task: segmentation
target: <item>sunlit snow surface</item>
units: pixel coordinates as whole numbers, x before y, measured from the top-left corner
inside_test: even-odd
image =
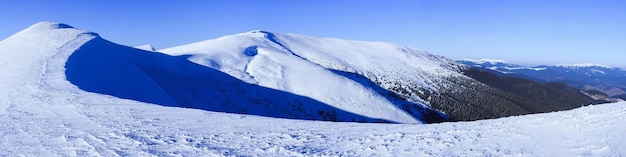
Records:
[[[444,115],[430,106],[430,101],[424,93],[435,93],[439,90],[447,90],[451,86],[457,85],[450,79],[467,77],[460,73],[461,69],[466,67],[444,57],[430,54],[425,51],[406,47],[390,43],[357,41],[332,38],[323,38],[294,34],[283,34],[264,31],[252,31],[160,50],[158,52],[176,56],[189,56],[189,60],[195,63],[218,70],[238,79],[265,87],[309,97],[342,110],[360,115],[402,123],[420,123],[435,113]],[[391,96],[392,91],[396,93],[402,93],[409,100],[397,101]]]
[[[82,91],[65,79],[64,65],[68,58],[81,44],[94,38],[94,34],[51,23],[40,23],[17,35],[25,38],[12,38],[0,42],[0,127],[0,156],[292,156],[580,156],[622,156],[626,154],[626,144],[622,143],[626,136],[626,102],[585,107],[570,111],[469,122],[435,124],[429,125],[340,123],[281,119],[235,114],[231,114],[162,106],[121,99],[110,96]],[[52,36],[54,40],[39,37]],[[28,34],[34,31],[38,34]],[[47,41],[32,41],[36,39]]]
[[[137,46],[133,47],[135,48],[147,51],[156,51],[154,47],[151,45],[148,44],[144,45]]]

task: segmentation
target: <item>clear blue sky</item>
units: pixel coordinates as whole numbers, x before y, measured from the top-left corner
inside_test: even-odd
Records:
[[[132,46],[151,44],[160,49],[258,29],[282,33],[293,33],[324,37],[332,37],[358,40],[390,42],[421,49],[455,59],[468,58],[494,58],[522,64],[590,63],[597,63],[626,68],[626,1],[622,0],[420,0],[382,0],[378,1],[364,0],[225,0],[144,0],[41,0],[37,1],[21,0],[1,0],[0,5],[0,38],[4,38],[39,21],[53,21],[66,23],[76,27],[93,31],[116,43]]]

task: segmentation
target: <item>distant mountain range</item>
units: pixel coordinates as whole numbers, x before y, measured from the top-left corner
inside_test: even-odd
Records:
[[[523,66],[509,63],[501,60],[485,59],[479,60],[465,59],[458,62],[462,63],[485,70],[494,74],[505,76],[521,77],[544,83],[551,82],[558,82],[566,84],[570,86],[584,90],[589,94],[594,93],[598,94],[599,91],[609,97],[626,99],[626,73],[623,69],[597,64],[562,64],[550,66],[543,65],[537,66]]]

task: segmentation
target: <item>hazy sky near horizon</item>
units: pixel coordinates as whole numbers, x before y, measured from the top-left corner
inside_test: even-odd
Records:
[[[0,38],[5,38],[39,21],[50,21],[66,23],[75,27],[96,32],[107,39],[120,44],[131,46],[150,44],[159,49],[255,30],[263,30],[281,33],[292,33],[323,37],[330,37],[357,40],[390,42],[421,49],[455,59],[470,58],[478,59],[485,58],[501,59],[520,64],[596,63],[626,68],[626,5],[626,1],[620,0],[384,0],[266,0],[216,0],[206,1],[184,0],[177,1],[159,0],[146,1],[136,0],[4,0],[0,2]]]

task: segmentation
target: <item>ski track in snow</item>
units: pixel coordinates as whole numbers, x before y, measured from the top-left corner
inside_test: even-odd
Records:
[[[63,78],[64,66],[68,56],[82,43],[92,38],[87,34],[68,40],[66,45],[51,54],[40,54],[48,51],[33,50],[19,54],[10,53],[12,58],[0,58],[0,62],[12,66],[0,66],[0,70],[10,74],[0,74],[0,80],[13,83],[1,85],[0,96],[3,109],[0,110],[0,156],[623,156],[626,152],[626,145],[622,140],[626,138],[626,102],[584,107],[569,111],[477,121],[423,125],[342,123],[281,119],[237,114],[231,114],[162,106],[127,100],[80,90]],[[30,61],[25,63],[16,58],[26,58]],[[0,50],[3,55],[10,52]]]

